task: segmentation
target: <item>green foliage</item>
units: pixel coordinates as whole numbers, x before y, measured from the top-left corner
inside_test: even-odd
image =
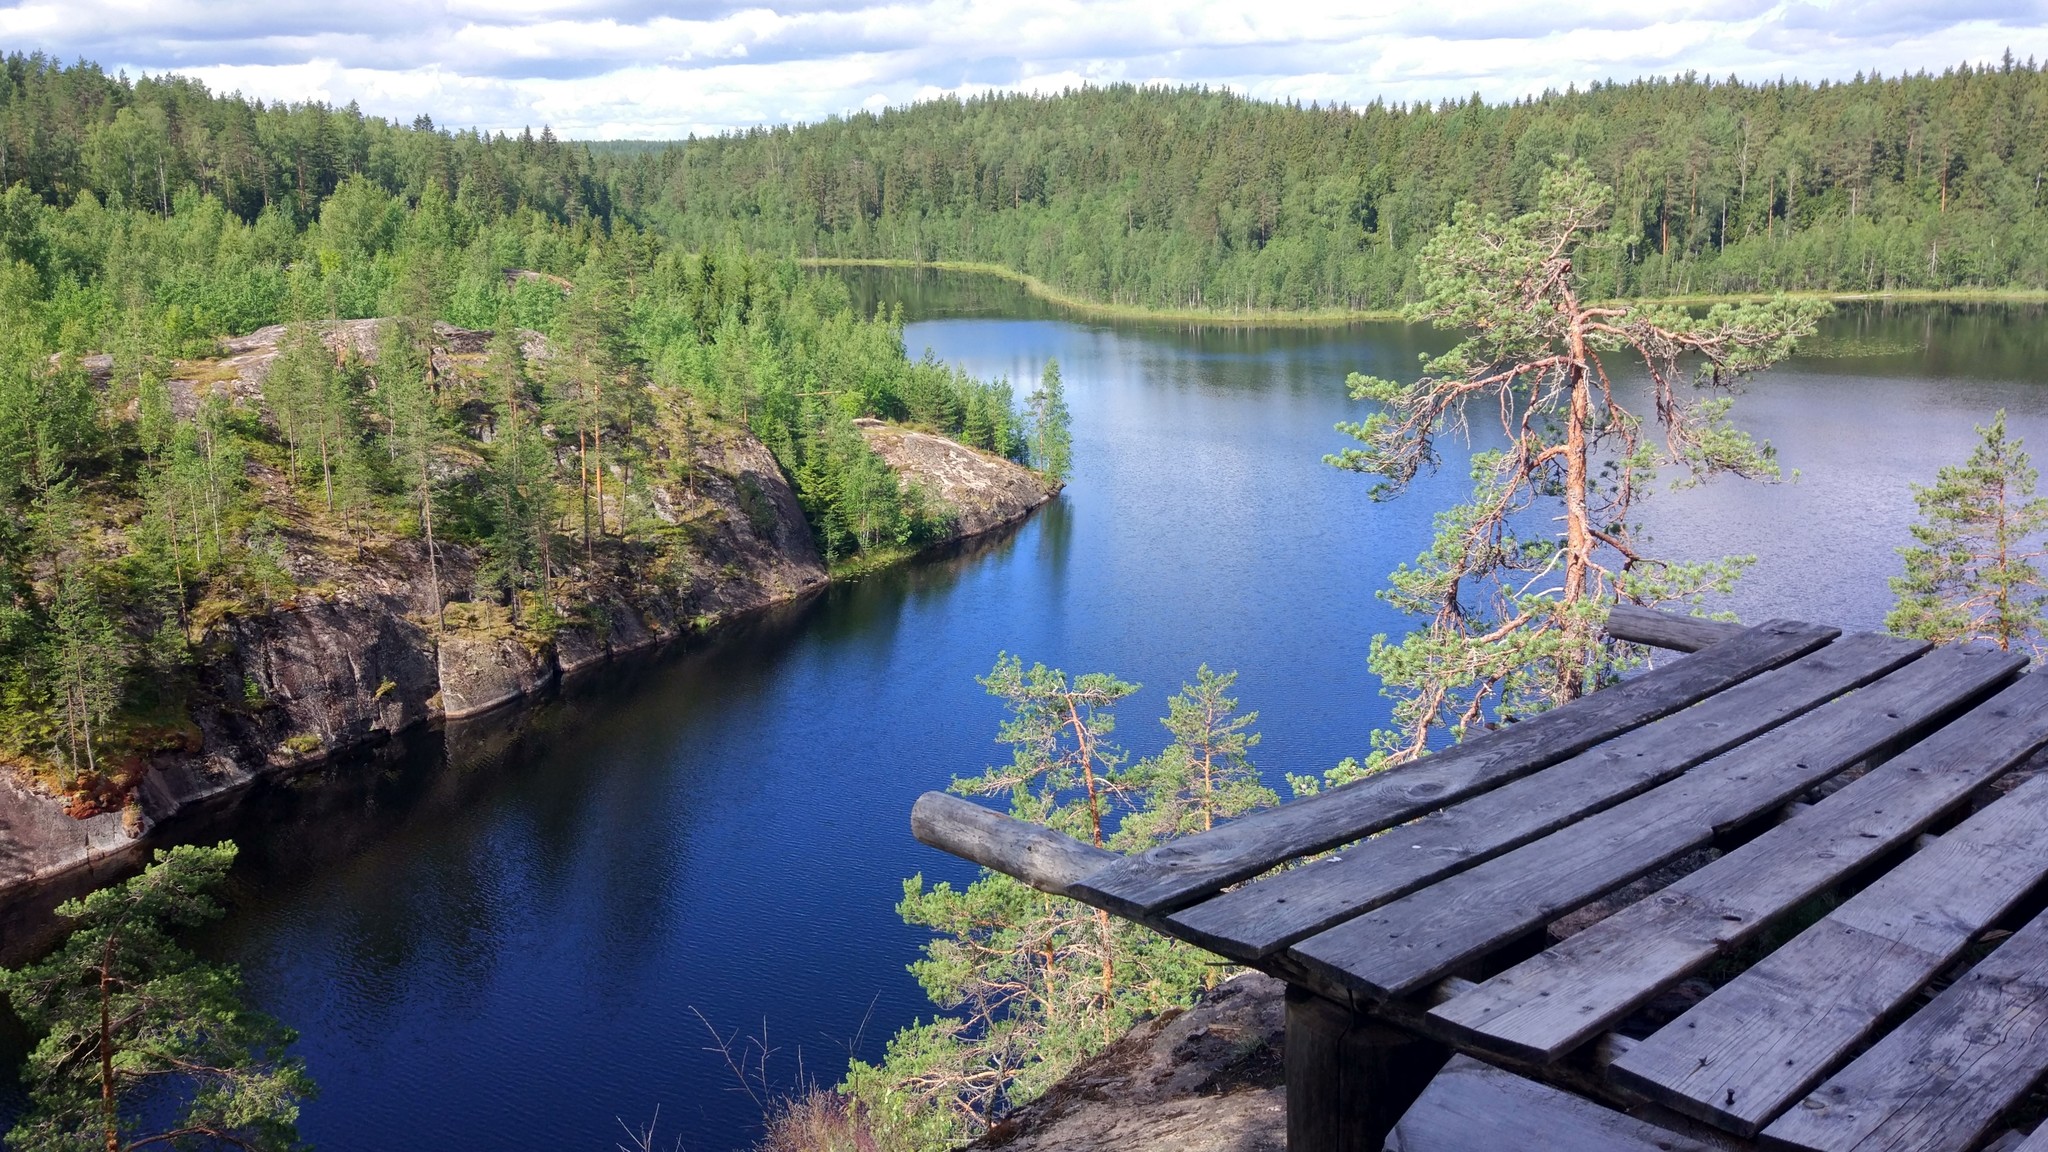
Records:
[[[727,136],[617,160],[637,186],[662,189],[655,201],[632,200],[625,210],[695,247],[731,244],[824,257],[989,262],[1032,275],[1061,293],[1114,305],[1242,313],[1273,309],[1399,308],[1420,296],[1418,252],[1464,201],[1509,219],[1536,206],[1545,170],[1560,152],[1586,164],[1616,190],[1599,255],[1577,271],[1589,298],[1822,290],[1881,291],[2001,287],[2048,289],[2048,70],[2009,59],[2000,65],[1819,84],[1685,76],[1591,85],[1495,105],[1472,100],[1345,106],[1256,101],[1221,90],[1112,85],[1045,95],[998,93]]]
[[[541,431],[536,392],[529,378],[517,334],[502,321],[492,337],[485,373],[492,398],[494,429],[484,481],[488,511],[485,532],[487,563],[482,577],[503,592],[516,621],[521,595],[537,586],[545,593],[552,570],[552,524],[557,498],[553,453]]]
[[[1784,300],[1712,307],[1699,317],[1676,307],[1589,304],[1583,268],[1599,264],[1612,196],[1582,164],[1566,163],[1544,177],[1534,210],[1507,220],[1467,204],[1423,246],[1417,277],[1421,295],[1407,315],[1461,333],[1451,350],[1423,360],[1421,377],[1409,384],[1353,374],[1352,395],[1377,407],[1364,421],[1339,426],[1361,444],[1329,458],[1334,465],[1378,477],[1374,498],[1393,498],[1437,458],[1438,437],[1461,430],[1471,412],[1497,411],[1506,447],[1473,455],[1471,498],[1439,515],[1430,549],[1394,573],[1383,599],[1427,623],[1398,640],[1375,637],[1369,663],[1395,701],[1393,730],[1377,734],[1367,770],[1419,757],[1440,728],[1459,738],[1476,727],[1571,700],[1617,675],[1631,655],[1602,636],[1601,623],[1614,600],[1692,602],[1729,586],[1748,560],[1677,565],[1648,556],[1632,510],[1670,468],[1687,484],[1726,474],[1769,479],[1778,474],[1772,451],[1729,423],[1729,393],[1812,331],[1825,305]],[[1650,421],[1621,404],[1608,364],[1637,363],[1649,382]],[[1563,529],[1554,535],[1527,534],[1553,508]]]
[[[899,914],[936,934],[912,970],[936,1005],[955,1014],[915,1024],[892,1039],[881,1064],[854,1063],[841,1090],[859,1102],[863,1119],[891,1149],[954,1148],[1005,1108],[1033,1098],[1144,1015],[1182,1004],[1215,979],[1216,962],[1194,949],[1067,899],[1043,894],[1004,874],[986,870],[964,889],[907,880]],[[1275,801],[1248,759],[1256,713],[1240,713],[1227,693],[1236,677],[1204,669],[1170,701],[1163,723],[1173,740],[1160,754],[1134,764],[1114,741],[1115,707],[1138,687],[1101,672],[1074,676],[1004,655],[981,682],[1010,712],[997,738],[1010,749],[1010,761],[952,784],[962,794],[1007,796],[1010,813],[1101,844],[1132,851]]]
[[[1279,803],[1277,794],[1263,784],[1248,754],[1260,739],[1252,729],[1259,713],[1238,711],[1238,700],[1228,695],[1237,673],[1216,673],[1203,664],[1196,678],[1168,701],[1168,714],[1161,722],[1173,739],[1159,755],[1139,762],[1130,773],[1133,785],[1144,793],[1144,806],[1123,821],[1115,848],[1128,854],[1179,835],[1209,830],[1221,821]]]
[[[22,1073],[32,1104],[8,1136],[9,1147],[25,1152],[62,1152],[155,1146],[281,1150],[302,1147],[294,1130],[300,1101],[314,1092],[300,1062],[286,1053],[294,1033],[243,1004],[240,978],[234,968],[204,961],[176,942],[176,933],[217,919],[223,912],[216,898],[237,850],[227,843],[160,850],[143,874],[57,909],[72,926],[63,944],[45,959],[0,973],[0,991],[36,1039]]]
[[[1058,361],[1048,360],[1038,386],[1027,399],[1026,405],[1030,420],[1034,465],[1053,479],[1062,481],[1070,477],[1072,452],[1071,417],[1065,402],[1063,381]]]
[[[437,622],[454,599],[462,627],[509,628],[537,646],[603,582],[625,572],[673,593],[687,587],[710,512],[699,499],[700,460],[740,425],[757,434],[798,489],[814,535],[835,560],[914,547],[945,532],[949,511],[870,452],[854,420],[911,420],[1017,458],[1026,446],[1009,387],[905,356],[900,316],[856,316],[843,285],[727,249],[687,254],[643,230],[623,205],[658,201],[661,184],[541,133],[509,137],[408,127],[321,105],[255,104],[176,77],[129,80],[33,55],[0,58],[0,512],[0,756],[35,767],[85,808],[116,804],[133,781],[100,771],[110,759],[131,777],[154,717],[174,715],[223,619],[329,591],[336,566],[414,535],[402,559],[423,569]],[[222,339],[287,324],[268,371],[223,357]],[[451,345],[442,323],[497,330],[489,351]],[[758,531],[773,528],[758,497],[743,512]],[[334,323],[388,315],[374,335]]]
[[[1911,529],[1916,544],[1899,548],[1905,572],[1889,581],[1898,599],[1884,624],[1897,634],[1943,643],[1988,639],[2004,650],[2021,649],[2039,657],[2043,644],[2045,586],[2037,562],[2043,554],[2040,537],[2048,526],[2048,500],[2035,495],[2038,476],[2019,438],[2007,438],[2005,412],[1999,409],[1989,426],[1978,427],[1979,441],[1966,463],[1941,467],[1933,485],[1912,488],[1922,520]]]

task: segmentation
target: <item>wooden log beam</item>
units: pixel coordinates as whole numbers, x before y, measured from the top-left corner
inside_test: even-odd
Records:
[[[1740,624],[1710,620],[1624,603],[1611,608],[1605,627],[1606,634],[1617,639],[1680,652],[1696,651],[1739,634],[1743,629]]]
[[[1040,890],[1062,896],[1075,896],[1075,883],[1121,858],[1116,854],[1048,829],[995,811],[948,793],[932,791],[921,796],[912,807],[911,823],[913,834],[920,842],[1012,876]]]

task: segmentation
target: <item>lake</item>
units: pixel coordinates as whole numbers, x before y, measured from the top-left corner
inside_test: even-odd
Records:
[[[245,832],[232,916],[204,945],[241,963],[257,1003],[294,1026],[321,1095],[306,1107],[301,1132],[326,1152],[390,1149],[611,1149],[659,1113],[660,1145],[715,1152],[747,1145],[761,1116],[727,1057],[772,1088],[838,1077],[849,1052],[875,1058],[892,1031],[931,1009],[905,970],[924,938],[892,913],[907,875],[967,881],[971,868],[912,841],[906,819],[915,796],[993,761],[1000,710],[974,683],[1004,651],[1074,671],[1109,670],[1146,685],[1121,711],[1120,737],[1140,755],[1157,749],[1165,698],[1201,664],[1239,671],[1238,696],[1261,714],[1259,762],[1273,780],[1361,754],[1387,710],[1364,663],[1372,635],[1404,627],[1374,596],[1389,570],[1425,547],[1432,513],[1464,490],[1460,458],[1389,505],[1368,500],[1369,481],[1320,462],[1345,443],[1331,425],[1361,414],[1343,391],[1347,371],[1402,375],[1443,336],[1395,324],[1247,332],[1064,320],[1004,283],[893,272],[852,274],[857,300],[903,302],[909,348],[1028,388],[1050,357],[1062,363],[1075,425],[1075,477],[1062,497],[1011,534],[842,586],[654,660],[611,671],[524,715],[417,738],[409,756],[270,794]],[[1875,627],[1913,510],[1908,486],[1969,452],[1973,424],[2006,407],[2014,430],[2048,453],[2048,344],[2041,310],[1868,307],[1839,313],[1811,355],[1762,381],[1737,405],[1742,424],[1774,442],[1798,481],[1772,486],[1730,481],[1649,500],[1644,518],[1666,554],[1756,553],[1760,563],[1729,606],[1751,621],[1778,614]]]

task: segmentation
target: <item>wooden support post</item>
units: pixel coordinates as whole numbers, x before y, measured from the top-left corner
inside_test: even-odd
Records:
[[[1450,1057],[1449,1049],[1290,984],[1286,991],[1284,1070],[1286,1086],[1287,1142],[1288,1152],[1381,1152],[1389,1132]]]

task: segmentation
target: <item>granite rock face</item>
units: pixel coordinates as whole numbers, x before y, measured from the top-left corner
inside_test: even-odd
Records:
[[[1245,973],[1221,984],[1190,1009],[1147,1020],[1076,1069],[1039,1098],[1008,1115],[970,1147],[971,1152],[1104,1152],[1143,1149],[1153,1152],[1285,1152],[1285,1092],[1282,1080],[1283,983],[1261,973]]]
[[[955,532],[959,538],[972,537],[1017,521],[1056,496],[1061,486],[1008,460],[937,435],[909,429],[869,418],[855,421],[869,445],[909,483],[921,483],[957,513]]]
[[[655,647],[715,622],[805,596],[829,580],[796,494],[769,449],[742,428],[705,427],[693,442],[687,490],[654,492],[654,513],[689,534],[689,570],[655,580],[620,546],[565,559],[564,623],[544,642],[509,625],[500,606],[477,611],[479,554],[445,542],[434,552],[446,609],[438,620],[424,544],[413,539],[383,539],[351,550],[309,519],[280,474],[252,462],[250,484],[280,527],[285,565],[301,593],[261,611],[224,614],[205,632],[190,718],[197,734],[187,747],[153,755],[126,811],[74,819],[62,800],[31,787],[0,765],[0,902],[60,875],[117,868],[147,845],[149,831],[194,806],[230,796],[264,776],[288,773],[379,744],[416,725],[474,717],[550,690],[564,677]],[[955,537],[973,536],[1021,518],[1058,491],[1026,468],[932,435],[863,420],[863,432],[893,466],[958,509]],[[279,325],[224,342],[221,358],[182,370],[171,384],[174,405],[195,410],[205,395],[224,390],[233,403],[263,412],[262,388],[286,330]],[[434,369],[451,374],[486,351],[490,334],[437,325]],[[323,335],[331,348],[374,362],[379,320],[333,324]],[[546,358],[545,341],[524,333],[528,359]],[[88,372],[108,369],[92,357]]]

